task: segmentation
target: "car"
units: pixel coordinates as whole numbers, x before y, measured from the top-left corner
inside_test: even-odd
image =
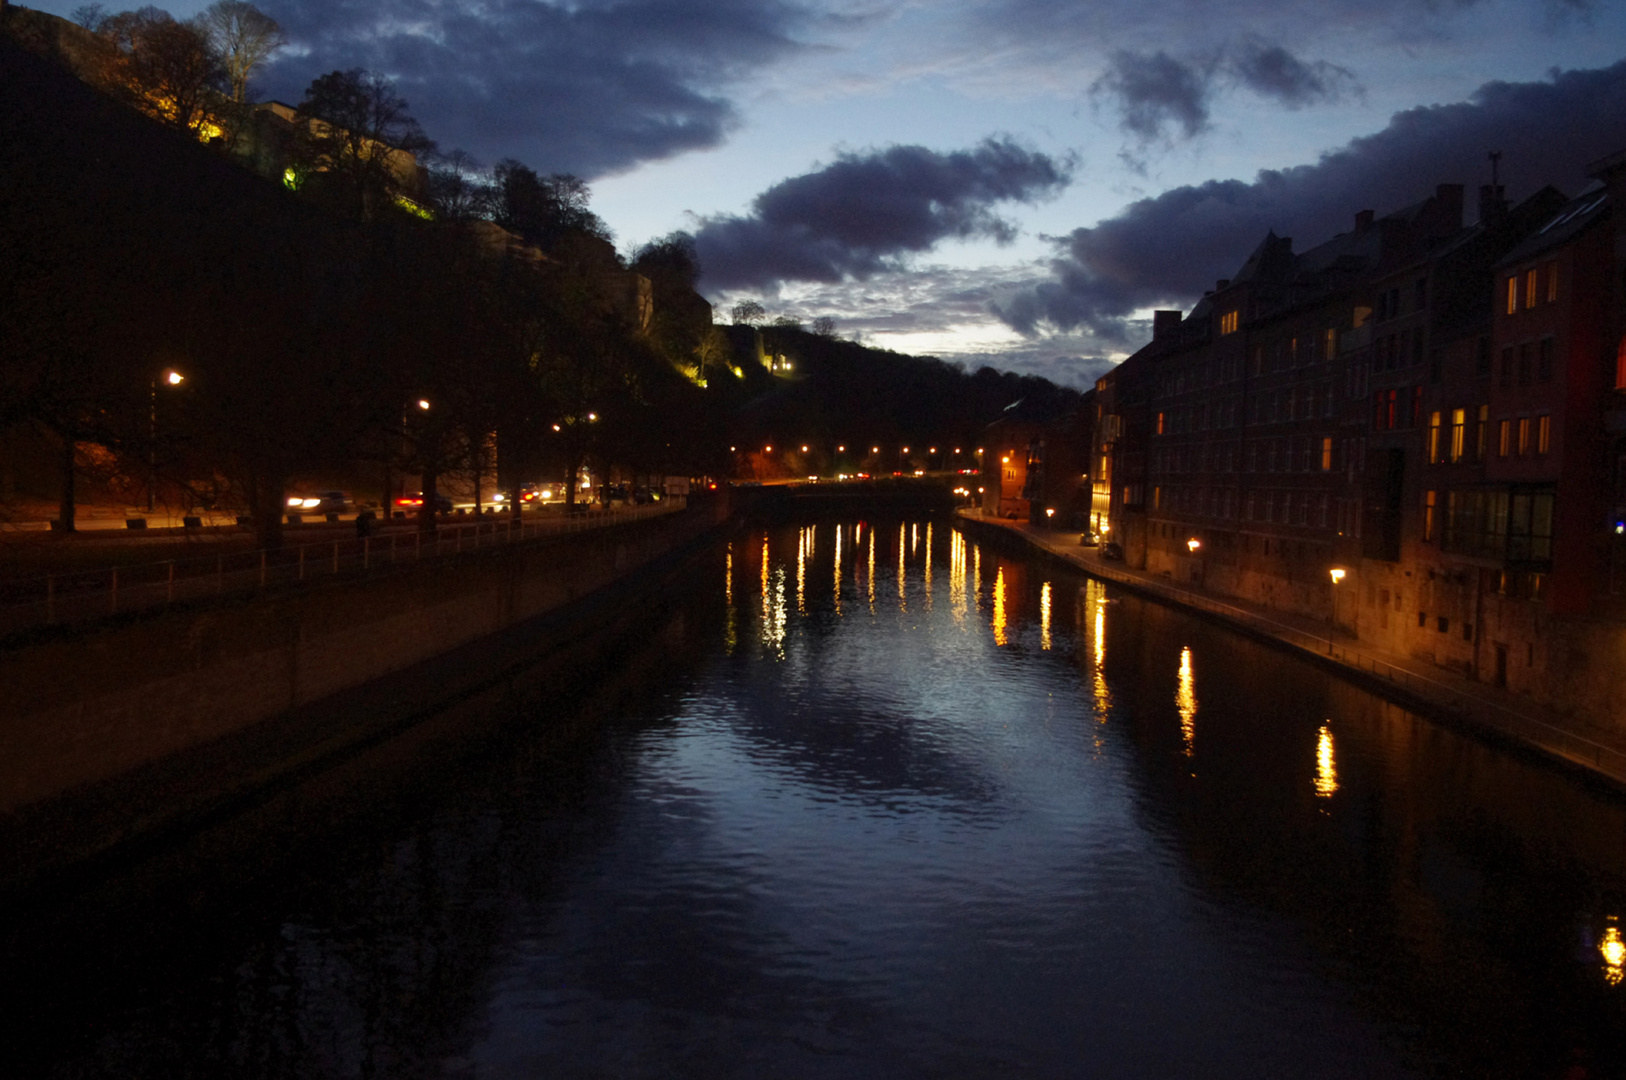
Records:
[[[1095,532],[1085,531],[1080,537],[1079,544],[1082,546],[1096,546],[1100,544],[1100,538]]]
[[[355,510],[355,503],[348,494],[342,491],[330,490],[291,495],[286,500],[287,513],[321,515],[333,513],[348,513]]]
[[[567,484],[563,482],[538,482],[524,485],[519,489],[516,500],[520,506],[538,506],[563,501],[567,493]]]
[[[652,504],[660,500],[662,496],[660,492],[650,488],[640,486],[632,489],[632,500],[635,505],[647,505]]]
[[[398,511],[418,512],[424,505],[425,495],[421,492],[405,492],[395,500],[395,506]],[[432,498],[433,508],[437,513],[450,513],[453,509],[452,501],[446,496],[437,492]]]
[[[1114,541],[1109,541],[1099,546],[1099,550],[1101,558],[1108,560],[1122,561],[1124,557],[1123,551],[1120,545]]]

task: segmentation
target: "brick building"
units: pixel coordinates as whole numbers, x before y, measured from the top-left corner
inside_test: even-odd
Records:
[[[1283,611],[1325,619],[1368,641],[1595,716],[1608,716],[1615,678],[1577,683],[1578,668],[1598,669],[1626,639],[1626,259],[1610,207],[1626,193],[1626,151],[1590,167],[1596,183],[1573,200],[1548,187],[1511,206],[1494,183],[1480,189],[1475,223],[1464,226],[1464,188],[1442,183],[1425,200],[1382,217],[1362,210],[1347,231],[1303,252],[1273,232],[1188,313],[1156,312],[1153,341],[1096,383],[1088,513],[1113,531],[1131,565]]]

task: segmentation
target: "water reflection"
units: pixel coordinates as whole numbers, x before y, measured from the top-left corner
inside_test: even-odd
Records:
[[[321,845],[243,831],[245,867],[286,849],[287,859],[230,902],[198,901],[193,877],[154,902],[176,925],[118,961],[74,920],[33,959],[9,964],[23,1060],[51,1059],[59,1076],[757,1076],[1496,1077],[1556,1077],[1583,1055],[1605,1076],[1626,1048],[1622,939],[1607,898],[1626,893],[1626,814],[1619,802],[1412,716],[1258,644],[950,530],[898,532],[891,521],[850,523],[772,529],[709,553],[673,621],[606,659],[590,680],[603,696],[579,701],[567,680],[484,756],[434,756],[439,788],[415,787],[399,804],[321,819]],[[935,557],[947,571],[948,601],[934,611],[920,599]],[[372,805],[379,773],[340,788]],[[733,583],[760,551],[759,590]],[[140,928],[148,922],[110,904],[109,922]],[[1316,732],[1314,785],[1306,784],[1310,732]],[[992,617],[970,617],[986,584]],[[839,618],[863,598],[874,618]],[[1199,665],[1204,741],[1195,743]]]
[[[1051,627],[1051,583],[1047,581],[1042,585],[1040,601],[1040,623],[1041,645],[1042,650],[1048,651],[1052,648]]]
[[[1179,713],[1184,755],[1189,758],[1194,755],[1195,723],[1198,705],[1192,668],[1192,655],[1190,647],[1184,647],[1181,652],[1177,694],[1177,706]]]
[[[1008,645],[1005,603],[1005,576],[1004,569],[1001,565],[997,570],[992,595],[992,629],[995,644],[1001,646]]]
[[[1610,916],[1599,949],[1605,963],[1605,978],[1610,985],[1619,985],[1626,976],[1626,942],[1623,941],[1616,916]]]
[[[1333,738],[1329,725],[1324,724],[1320,729],[1318,737],[1315,789],[1317,796],[1323,798],[1331,797],[1338,789],[1337,773],[1335,763]]]

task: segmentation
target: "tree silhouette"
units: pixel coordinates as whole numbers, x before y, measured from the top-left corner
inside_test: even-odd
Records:
[[[245,102],[247,83],[253,72],[286,43],[286,36],[278,23],[244,0],[217,0],[197,16],[196,25],[204,35],[224,72],[233,100],[240,104]]]

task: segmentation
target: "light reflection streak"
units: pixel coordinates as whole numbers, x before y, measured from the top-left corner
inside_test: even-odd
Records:
[[[737,647],[738,641],[738,612],[734,602],[734,594],[732,586],[733,562],[732,543],[727,547],[725,575],[726,618],[725,627],[725,652],[732,657]]]
[[[833,583],[834,609],[836,615],[840,617],[842,613],[841,607],[842,593],[842,549],[843,529],[838,525],[835,530]]]
[[[968,608],[966,590],[967,555],[965,537],[955,530],[951,533],[950,556],[950,594],[951,612],[957,623],[964,623]]]
[[[972,548],[971,587],[969,593],[971,601],[975,609],[980,611],[980,583],[981,579],[980,560],[980,545],[973,544]]]
[[[932,526],[929,522],[926,533],[926,551],[924,565],[924,581],[925,603],[926,610],[931,611],[933,602],[932,587],[932,545],[933,539]]]
[[[796,588],[798,613],[806,615],[805,594],[806,564],[810,538],[808,534],[810,530],[804,529],[799,532],[798,541],[797,566],[797,581]]]
[[[1007,645],[1005,599],[1005,579],[1002,567],[998,569],[993,589],[992,608],[992,627],[996,645],[1001,646]]]
[[[898,592],[900,603],[900,611],[907,613],[906,580],[906,551],[905,536],[906,526],[900,525],[898,575]]]
[[[785,659],[784,643],[786,638],[788,617],[787,612],[786,569],[782,566],[772,572],[771,590],[765,592],[762,639],[777,659]]]
[[[1194,677],[1192,669],[1192,655],[1189,647],[1185,647],[1182,652],[1177,695],[1177,705],[1181,719],[1181,728],[1184,745],[1184,754],[1187,758],[1194,756],[1195,719],[1198,706],[1194,688]]]
[[[1315,783],[1315,789],[1318,797],[1326,798],[1332,796],[1338,789],[1333,739],[1329,725],[1325,724],[1319,730],[1317,753],[1317,769]]]
[[[869,610],[871,615],[875,615],[875,564],[874,531],[871,530],[868,540],[867,565]]]
[[[1626,976],[1626,941],[1623,941],[1616,916],[1610,916],[1598,949],[1604,960],[1604,972],[1606,980],[1610,985],[1619,985]]]
[[[1052,648],[1051,625],[1051,603],[1052,587],[1050,582],[1045,582],[1042,586],[1040,602],[1041,628],[1041,649],[1047,651]]]
[[[910,555],[914,554],[918,550],[919,542],[919,537],[918,524],[910,525]]]

